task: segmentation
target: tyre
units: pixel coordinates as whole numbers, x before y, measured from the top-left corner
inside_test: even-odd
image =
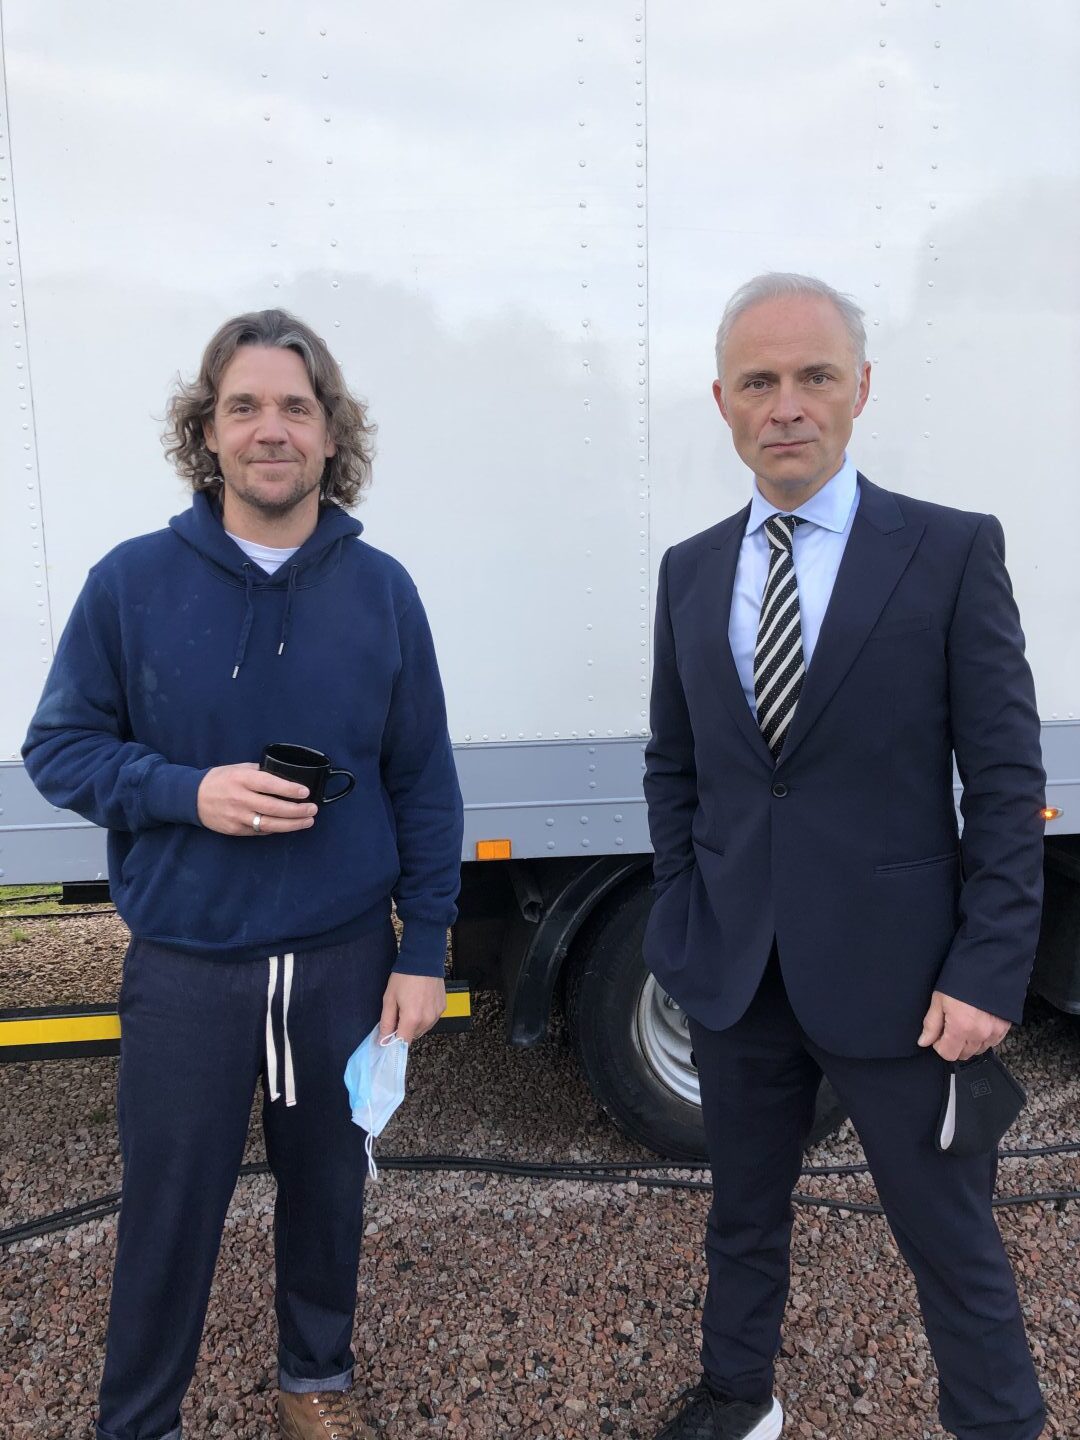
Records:
[[[707,1159],[698,1083],[690,1044],[687,1017],[648,972],[642,959],[642,942],[652,896],[646,884],[633,883],[622,890],[581,928],[570,959],[565,992],[565,1006],[570,1038],[594,1096],[621,1131],[630,1138],[666,1159],[699,1161]],[[811,1144],[834,1132],[845,1116],[833,1089],[824,1081],[819,1091]]]

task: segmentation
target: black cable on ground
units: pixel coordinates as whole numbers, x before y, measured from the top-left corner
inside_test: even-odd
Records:
[[[553,1164],[446,1155],[420,1155],[416,1156],[387,1156],[379,1161],[380,1169],[410,1172],[475,1173],[522,1179],[563,1180],[583,1183],[636,1184],[641,1188],[711,1192],[711,1181],[682,1179],[648,1173],[660,1169],[701,1171],[709,1168],[701,1162],[673,1163],[568,1162]],[[120,1193],[114,1192],[0,1231],[0,1248],[56,1233],[116,1213],[120,1207]],[[796,1191],[792,1196],[793,1204],[828,1210],[881,1216],[883,1212],[881,1205],[809,1195]],[[994,1208],[1008,1208],[1037,1203],[1062,1203],[1080,1200],[1080,1190],[1069,1189],[993,1197]],[[1068,1142],[1052,1146],[1001,1152],[1003,1158],[1035,1158],[1042,1155],[1080,1152],[1080,1143]],[[835,1167],[804,1167],[802,1176],[868,1173],[868,1167],[855,1165]],[[240,1167],[240,1177],[270,1174],[266,1162],[251,1162]]]
[[[494,1174],[503,1168],[508,1173],[524,1175],[544,1174],[551,1165],[512,1159],[506,1160],[446,1155],[390,1156],[386,1163],[392,1168],[456,1169],[465,1163],[488,1165]],[[568,1161],[556,1163],[560,1172],[586,1173],[603,1177],[618,1174],[633,1176],[658,1170],[702,1172],[710,1169],[708,1161],[681,1160],[653,1161],[613,1162]],[[1068,1153],[1080,1153],[1080,1142],[1060,1142],[1049,1146],[1004,1149],[999,1151],[999,1159],[1032,1158]],[[869,1166],[865,1162],[857,1164],[805,1165],[800,1172],[801,1177],[850,1175],[869,1173]]]
[[[1011,1148],[999,1150],[999,1160],[1037,1157],[1072,1153],[1080,1153],[1080,1142],[1062,1142],[1044,1147]],[[802,1176],[831,1176],[869,1173],[869,1166],[863,1162],[859,1164],[839,1165],[807,1166],[800,1172]]]
[[[11,921],[68,920],[112,913],[112,906],[106,902],[102,902],[94,908],[83,908],[73,909],[67,907],[61,911],[16,912],[0,911],[0,923]]]
[[[81,1205],[41,1217],[0,1231],[0,1249],[23,1241],[46,1236],[106,1217],[118,1211],[120,1207],[119,1194],[115,1193]]]

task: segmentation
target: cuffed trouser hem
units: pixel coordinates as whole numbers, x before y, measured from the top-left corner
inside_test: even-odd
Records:
[[[278,1389],[287,1393],[304,1394],[332,1391],[346,1391],[352,1389],[353,1379],[353,1372],[351,1368],[335,1376],[321,1379],[299,1379],[291,1376],[284,1370],[279,1367],[278,1380]]]
[[[162,1436],[158,1437],[152,1437],[152,1440],[182,1440],[182,1429],[179,1425]],[[114,1440],[113,1434],[104,1430],[100,1426],[96,1426],[95,1429],[96,1440]],[[151,1440],[150,1436],[147,1440]]]

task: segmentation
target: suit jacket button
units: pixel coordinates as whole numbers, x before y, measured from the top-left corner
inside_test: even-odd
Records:
[[[785,798],[788,794],[788,787],[780,781],[772,786],[772,793],[775,798]]]

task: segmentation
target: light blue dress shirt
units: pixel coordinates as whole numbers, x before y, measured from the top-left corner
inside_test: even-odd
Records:
[[[793,556],[799,595],[804,661],[808,670],[858,505],[859,497],[856,468],[846,454],[840,470],[800,508],[786,512],[766,501],[755,483],[747,527],[739,552],[729,623],[729,641],[748,704],[756,716],[753,680],[754,660],[761,603],[768,574],[770,546],[763,524],[774,514],[793,514],[803,521],[794,531]]]

